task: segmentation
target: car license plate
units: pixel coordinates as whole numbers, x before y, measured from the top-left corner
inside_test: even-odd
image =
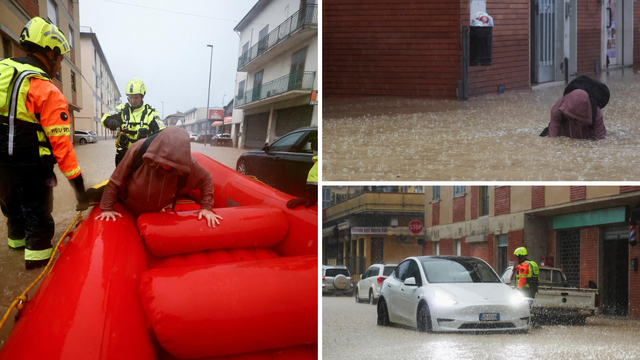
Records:
[[[500,319],[500,314],[498,313],[481,313],[480,316],[480,321],[499,321]]]

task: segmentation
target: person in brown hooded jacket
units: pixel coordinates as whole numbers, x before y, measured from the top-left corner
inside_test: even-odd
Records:
[[[592,116],[592,107],[588,93],[584,90],[576,89],[557,101],[551,110],[551,118],[549,128],[549,137],[567,136],[573,139],[591,139],[600,140],[606,138],[606,128],[603,121],[603,116],[599,107],[595,107],[597,111],[594,122]]]
[[[188,174],[185,187],[199,190],[201,198],[201,208],[198,218],[205,218],[209,227],[214,227],[222,218],[212,212],[213,202],[213,182],[211,174],[199,164],[191,155],[189,134],[180,128],[168,127],[157,134],[142,157],[143,163],[138,169],[132,172],[132,167],[136,154],[146,141],[138,141],[131,145],[125,156],[110,178],[105,188],[100,202],[101,214],[95,218],[99,220],[115,220],[123,215],[113,210],[115,204],[119,199],[134,216],[149,212],[156,212],[171,204],[174,196],[178,190],[178,181],[181,176]]]

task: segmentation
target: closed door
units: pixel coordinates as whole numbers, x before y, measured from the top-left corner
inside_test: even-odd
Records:
[[[548,82],[554,80],[555,44],[555,27],[556,5],[555,0],[535,0],[534,3],[535,14],[533,24],[533,32],[535,37],[534,56],[534,63],[535,67],[534,74],[535,78],[533,82],[540,83]]]
[[[603,64],[603,68],[608,68],[632,65],[632,54],[633,38],[632,34],[633,30],[633,1],[629,0],[606,0],[603,4]]]

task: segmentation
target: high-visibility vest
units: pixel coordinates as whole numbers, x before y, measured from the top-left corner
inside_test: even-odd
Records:
[[[318,156],[314,156],[313,159],[314,164],[313,165],[308,174],[307,181],[307,185],[316,185],[317,187],[318,181],[318,171],[317,164]]]
[[[46,129],[40,124],[40,117],[28,110],[26,105],[28,92],[31,86],[31,79],[38,79],[51,82],[48,75],[39,68],[32,65],[20,63],[11,59],[2,59],[0,65],[0,161],[13,162],[42,162],[52,164],[56,163],[47,131],[54,136],[70,136],[71,132],[70,120],[65,124],[50,127]]]
[[[117,106],[116,109],[107,113],[102,117],[101,122],[103,126],[106,119],[115,115],[115,116],[119,117],[121,124],[121,130],[129,139],[131,144],[138,140],[138,131],[142,128],[149,130],[149,135],[165,128],[163,122],[161,121],[155,108],[145,103],[135,109],[132,108],[128,102]],[[119,151],[123,148],[116,143]],[[151,125],[154,121],[156,126]]]
[[[531,260],[527,260],[520,264],[516,268],[516,283],[519,283],[519,279],[523,277],[526,278],[526,284],[523,286],[526,287],[537,286],[538,284],[539,269],[537,263]],[[523,264],[527,264],[527,266],[523,266]]]

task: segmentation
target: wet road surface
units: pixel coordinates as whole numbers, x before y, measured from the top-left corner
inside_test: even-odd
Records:
[[[604,122],[607,129],[607,138],[600,141],[539,137],[540,133],[549,122],[551,108],[562,96],[564,84],[531,91],[513,92],[476,98],[467,101],[389,98],[369,98],[325,99],[323,108],[322,149],[323,179],[332,181],[351,180],[367,181],[464,180],[485,180],[570,181],[593,180],[608,181],[635,180],[640,162],[637,155],[640,150],[640,68],[626,68],[602,73],[599,79],[609,87],[611,95],[610,103],[603,109]]]
[[[24,266],[24,250],[11,250],[6,244],[7,230],[5,217],[0,212],[0,318],[2,317],[15,297],[21,294],[28,285],[37,278],[41,270],[25,271]],[[101,137],[97,143],[84,145],[76,145],[74,149],[82,171],[85,187],[89,187],[107,180],[115,168],[115,141],[111,139],[105,140]],[[56,166],[55,171],[58,181],[58,186],[54,188],[54,204],[53,215],[56,225],[56,231],[52,242],[54,246],[78,214],[75,210],[76,201],[74,193],[67,181]],[[207,146],[197,143],[191,143],[192,152],[200,152],[234,169],[238,157],[247,150],[234,148]],[[0,332],[0,349],[6,339],[13,325],[14,310],[8,322]],[[35,293],[35,289],[30,293],[30,297]],[[88,210],[83,213],[88,215]]]
[[[548,325],[525,334],[491,334],[485,335],[463,334],[432,334],[420,333],[412,329],[397,327],[382,327],[376,325],[376,306],[365,304],[355,304],[355,297],[337,297],[327,296],[322,298],[322,359],[436,359],[440,360],[489,359],[503,360],[514,359],[640,359],[640,344],[638,340],[640,322],[633,320],[596,317],[588,318],[585,326]]]

